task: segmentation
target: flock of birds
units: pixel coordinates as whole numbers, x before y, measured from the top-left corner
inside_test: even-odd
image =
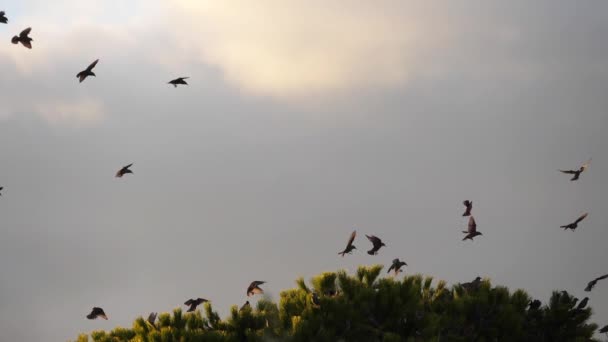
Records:
[[[466,210],[461,216],[469,217],[467,230],[461,232],[466,234],[462,240],[472,240],[477,236],[484,235],[477,228],[476,220],[472,214],[473,203],[470,199],[463,201]],[[10,41],[14,44],[21,44],[28,49],[32,49],[31,26],[14,36]],[[366,252],[370,255],[377,255],[379,250],[387,245],[376,235],[365,235],[372,244],[372,248]],[[96,59],[86,69],[79,72],[76,76],[81,84],[89,76],[97,77],[93,70],[100,60]],[[576,181],[590,165],[591,159],[575,170],[559,170],[560,172],[573,175],[570,181]],[[347,254],[352,254],[353,250],[357,249],[354,243],[357,233],[355,229],[351,234],[344,250],[338,253],[343,257]],[[265,293],[259,286],[265,283],[265,281],[253,281],[248,287],[246,292],[248,297],[257,294]],[[393,272],[396,277],[402,271],[402,267],[408,264],[397,258],[392,261],[387,273]],[[189,307],[187,312],[194,312],[199,305],[209,301],[203,298],[187,299],[184,305]],[[101,307],[93,307],[90,314],[85,317],[91,319],[103,318],[107,321],[108,317]],[[559,227],[565,229],[575,230],[580,222],[589,215],[585,212],[573,222]],[[121,168],[116,172],[115,177],[121,178],[127,174],[133,174],[132,163]],[[608,273],[590,281],[584,290],[590,292],[595,286],[599,280],[608,279]],[[168,82],[175,87],[189,84],[185,81],[190,77],[179,77]],[[479,286],[482,280],[479,276],[471,282],[461,284],[464,288],[471,289]],[[4,11],[0,11],[0,23],[8,24],[8,20]],[[158,313],[152,312],[147,319],[153,325]],[[584,308],[589,300],[586,296],[577,307]],[[599,330],[599,332],[608,334],[608,324]],[[313,292],[312,301],[319,303],[318,295]],[[247,300],[240,310],[251,305]],[[530,305],[540,305],[540,301],[532,301]],[[1,192],[4,187],[0,187]]]

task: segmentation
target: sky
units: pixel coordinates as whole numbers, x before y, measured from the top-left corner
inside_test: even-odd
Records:
[[[0,29],[0,115],[0,218],[0,329],[3,339],[14,341],[63,341],[96,329],[130,326],[136,316],[173,310],[189,298],[207,297],[224,318],[232,305],[243,305],[247,285],[254,280],[266,280],[265,291],[275,301],[300,275],[307,279],[323,271],[355,270],[358,265],[387,264],[397,257],[407,262],[406,274],[422,273],[455,284],[481,276],[512,289],[522,288],[545,302],[553,290],[566,290],[579,297],[589,296],[595,323],[608,325],[608,283],[599,283],[590,294],[583,291],[588,281],[608,272],[608,182],[602,180],[608,169],[608,44],[608,2],[536,1],[474,1],[444,2],[384,0],[331,2],[316,0],[203,1],[187,0],[56,0],[51,8],[44,0],[9,0],[1,4],[10,22]],[[473,200],[473,212],[482,236],[462,242],[464,199]],[[33,50],[9,43],[12,36],[32,26]],[[592,165],[576,183],[556,170],[577,168],[591,157]],[[379,235],[388,246],[372,257],[363,252],[371,246],[363,234]],[[343,258],[337,255],[355,228],[359,250]],[[75,75],[99,57],[96,75],[79,84]],[[590,214],[575,232],[559,229],[587,210]],[[84,319],[94,305],[105,308],[109,321]],[[114,172],[131,162],[134,174],[117,179]],[[174,89],[167,81],[187,75],[189,85]]]

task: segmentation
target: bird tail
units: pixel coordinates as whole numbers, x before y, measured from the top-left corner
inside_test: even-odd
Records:
[[[345,253],[346,252],[339,252],[338,255],[342,255],[340,256],[344,257]]]

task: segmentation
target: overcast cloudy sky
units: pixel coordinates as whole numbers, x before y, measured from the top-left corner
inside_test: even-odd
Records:
[[[224,317],[231,305],[244,303],[246,286],[253,280],[267,280],[265,288],[274,299],[299,276],[310,277],[322,271],[356,268],[359,264],[386,263],[398,256],[409,263],[406,273],[421,273],[454,283],[482,276],[512,288],[523,288],[545,302],[553,290],[568,290],[580,298],[589,295],[595,323],[608,324],[608,283],[601,283],[589,294],[582,291],[589,280],[608,272],[608,135],[608,2],[540,1],[474,1],[444,2],[383,0],[330,2],[319,0],[198,1],[192,0],[54,0],[9,0],[1,3],[10,23],[0,26],[0,142],[0,218],[0,332],[7,341],[59,341],[76,338],[79,332],[130,325],[134,317],[154,311],[169,311],[193,296],[209,298]],[[481,237],[463,243],[462,200],[471,198]],[[389,245],[376,257],[367,256],[364,233],[379,235]],[[576,167],[592,156],[593,164],[577,183],[555,170]],[[360,251],[344,258],[336,256],[356,227]],[[12,36],[32,26],[33,50],[9,43]],[[80,84],[74,75],[99,57],[96,76]],[[93,306],[103,306],[111,320],[91,322],[84,317]],[[572,221],[584,210],[591,213],[575,232],[558,228]],[[190,86],[175,89],[165,82],[179,76],[190,76]],[[133,161],[134,174],[118,179],[112,177],[118,168]]]

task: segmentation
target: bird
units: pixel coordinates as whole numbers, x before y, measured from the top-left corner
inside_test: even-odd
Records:
[[[20,36],[14,36],[11,41],[14,45],[20,43],[27,48],[30,49],[32,48],[31,42],[34,40],[28,36],[31,31],[31,27],[29,27],[25,29],[18,35]]]
[[[356,230],[352,232],[347,244],[346,248],[341,252],[337,253],[340,255],[342,255],[343,258],[345,254],[351,254],[352,252],[352,250],[356,249],[356,246],[353,245],[354,240],[356,236]]]
[[[247,308],[250,308],[251,306],[249,301],[247,301],[240,307],[239,312]]]
[[[108,319],[103,309],[99,307],[93,307],[91,313],[85,317],[89,318],[87,319],[95,319],[99,317],[104,318],[102,319],[108,320]]]
[[[263,281],[254,281],[248,286],[247,291],[247,297],[252,296],[256,294],[262,294],[265,292],[258,286],[267,282]]]
[[[4,187],[0,186],[0,191],[2,191]],[[1,192],[0,195],[1,197]]]
[[[5,15],[5,12],[4,11],[0,11],[0,23],[8,24],[6,23],[8,23],[8,19]]]
[[[579,310],[581,310],[585,308],[589,300],[589,299],[590,298],[586,297],[577,305],[576,309]]]
[[[116,173],[115,177],[121,178],[123,175],[128,174],[133,174],[133,173],[129,168],[134,164],[132,163],[123,167]]]
[[[586,170],[590,166],[591,158],[577,170],[562,170],[560,169],[559,171],[566,174],[573,174],[574,176],[569,180],[574,181],[575,181],[579,179],[580,174]]]
[[[595,287],[596,283],[600,280],[606,279],[608,278],[608,274],[606,274],[594,279],[588,283],[586,289],[585,287],[584,291],[589,292]]]
[[[608,334],[608,325],[607,325],[603,327],[599,330],[599,333],[604,333]]]
[[[467,239],[473,240],[474,237],[479,235],[483,235],[481,232],[477,231],[477,226],[475,220],[473,216],[470,216],[468,224],[468,230],[466,231],[461,231],[466,234],[468,234],[461,240],[464,241]]]
[[[460,285],[468,291],[474,290],[478,289],[481,283],[482,279],[482,278],[478,276],[474,280],[470,282],[463,283]]]
[[[391,265],[388,270],[387,273],[390,273],[391,270],[394,270],[395,276],[398,275],[399,272],[401,272],[401,267],[403,266],[407,266],[407,263],[399,260],[398,258],[397,258],[393,260]]]
[[[93,70],[93,69],[97,64],[99,60],[100,59],[97,59],[89,65],[86,69],[78,73],[76,76],[79,80],[80,84],[81,83],[89,76],[93,76],[96,77],[95,73],[91,71]]]
[[[369,236],[370,235],[366,235],[366,236],[371,243],[372,241],[373,247],[373,248],[367,252],[370,255],[376,255],[379,249],[383,246],[385,246],[385,245],[381,240],[381,239],[373,235]]]
[[[468,200],[463,201],[464,206],[465,204],[466,209],[462,216],[469,216],[471,215],[472,205],[473,205],[472,201]]]
[[[177,78],[168,82],[168,84],[172,84],[175,87],[177,87],[178,84],[187,85],[189,84],[186,81],[184,81],[190,77],[181,77]]]
[[[580,216],[577,220],[572,223],[566,225],[560,226],[560,228],[564,228],[564,230],[569,229],[574,230],[578,227],[578,223],[579,223],[588,216],[588,213],[586,211],[584,214]]]
[[[539,300],[535,299],[529,303],[529,308],[532,310],[536,310],[540,308],[542,304],[543,303]]]
[[[148,317],[147,322],[153,326],[153,327],[157,327],[155,325],[155,321],[157,317],[157,313],[155,312],[151,312]]]
[[[191,307],[187,310],[187,312],[191,312],[195,311],[197,306],[205,302],[208,302],[208,300],[202,298],[199,298],[195,299],[189,299],[183,304]]]

